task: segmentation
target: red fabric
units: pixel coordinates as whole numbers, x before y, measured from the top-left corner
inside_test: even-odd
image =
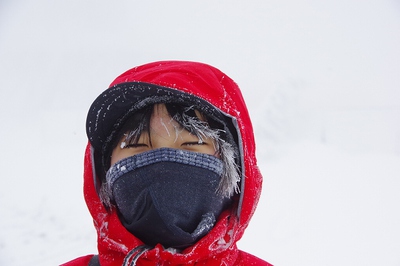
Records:
[[[262,177],[257,166],[255,155],[255,146],[251,121],[241,93],[235,82],[217,69],[206,64],[181,61],[162,61],[148,64],[134,68],[120,75],[109,87],[120,83],[138,81],[160,85],[189,93],[208,101],[221,110],[237,119],[242,141],[242,153],[245,165],[244,191],[242,191],[242,206],[238,218],[236,209],[225,211],[220,217],[214,228],[204,237],[193,246],[180,253],[172,253],[158,246],[142,254],[137,262],[137,265],[235,265],[271,265],[245,252],[238,250],[236,243],[242,236],[254,212],[260,196],[262,183]],[[86,202],[94,221],[98,236],[98,249],[101,266],[112,266],[121,265],[125,257],[129,251],[143,244],[140,240],[127,231],[120,222],[115,210],[108,212],[100,201],[95,188],[93,173],[93,161],[90,143],[86,149],[84,169],[84,193]],[[86,260],[82,259],[80,264],[79,260],[66,265],[87,265]]]

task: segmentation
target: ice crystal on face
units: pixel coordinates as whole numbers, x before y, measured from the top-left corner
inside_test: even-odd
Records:
[[[123,149],[126,147],[126,142],[124,141],[122,142],[121,143],[120,148]]]
[[[124,135],[125,137],[125,142],[124,140],[125,148],[128,142],[128,144],[137,143],[139,140],[141,135],[144,130],[145,126],[145,124],[146,123],[143,122],[139,123],[136,129],[132,130]]]
[[[170,135],[170,131],[169,133],[168,127],[164,121],[162,117],[160,117],[160,124],[164,127],[166,132],[169,137]],[[167,123],[170,124],[172,119]]]

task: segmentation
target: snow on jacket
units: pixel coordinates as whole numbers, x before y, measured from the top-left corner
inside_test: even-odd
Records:
[[[123,83],[140,81],[181,91],[198,97],[210,103],[228,116],[233,117],[237,123],[240,154],[243,166],[242,170],[240,199],[236,207],[223,212],[212,230],[192,246],[180,252],[175,252],[169,249],[165,250],[160,244],[142,253],[138,258],[136,265],[259,265],[271,265],[256,257],[238,249],[236,243],[242,236],[256,208],[260,196],[262,183],[262,176],[257,165],[255,154],[255,144],[251,121],[242,95],[236,83],[222,72],[211,66],[200,63],[181,61],[163,61],[151,63],[131,69],[116,78],[110,87]],[[98,259],[101,266],[111,266],[122,265],[125,258],[130,251],[140,248],[144,243],[126,230],[121,223],[115,210],[107,211],[99,198],[96,188],[94,173],[94,161],[92,144],[88,143],[85,154],[84,171],[84,195],[89,210],[92,215],[98,238]],[[73,266],[88,265],[94,255],[88,255],[66,263],[65,266]]]

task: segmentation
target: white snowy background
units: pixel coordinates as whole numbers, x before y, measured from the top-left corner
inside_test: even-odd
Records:
[[[239,247],[276,265],[400,265],[400,2],[396,0],[345,0],[329,1],[297,0],[141,1],[70,0],[66,1],[36,0],[0,0],[0,13],[0,265],[57,265],[79,256],[96,252],[96,235],[82,195],[83,152],[86,144],[85,127],[86,112],[94,98],[119,74],[134,66],[156,60],[175,59],[202,61],[218,67],[232,77],[242,88],[255,128],[259,164],[264,176],[263,192],[258,209],[244,237],[239,243]]]

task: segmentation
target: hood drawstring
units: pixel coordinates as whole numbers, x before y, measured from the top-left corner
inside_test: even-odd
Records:
[[[145,245],[141,245],[143,246],[139,246],[133,249],[128,253],[124,259],[122,266],[135,266],[137,261],[142,254],[147,251],[151,249],[151,248]]]

